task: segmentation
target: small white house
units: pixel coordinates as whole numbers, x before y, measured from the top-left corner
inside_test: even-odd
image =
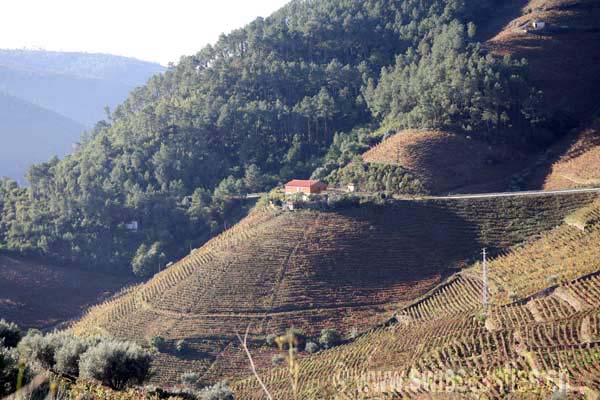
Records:
[[[541,21],[536,21],[532,22],[532,28],[535,29],[544,29],[546,25],[546,23]]]
[[[347,192],[348,192],[352,193],[356,191],[356,185],[353,183],[351,183],[347,185]]]
[[[126,229],[130,231],[137,231],[139,230],[139,226],[138,221],[132,221],[125,224]]]

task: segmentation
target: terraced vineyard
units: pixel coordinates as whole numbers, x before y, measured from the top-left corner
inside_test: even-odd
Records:
[[[491,300],[487,316],[483,316],[481,272],[478,265],[457,274],[418,301],[399,309],[388,324],[367,332],[351,343],[301,360],[300,373],[301,392],[298,398],[311,399],[332,397],[357,399],[414,398],[425,395],[461,394],[471,398],[505,398],[511,395],[526,395],[535,398],[548,398],[562,385],[568,389],[571,397],[587,396],[595,399],[600,393],[600,221],[593,219],[583,231],[566,223],[488,263]],[[261,373],[274,399],[292,398],[288,373],[284,368]],[[263,396],[253,377],[233,384],[238,398],[259,399]],[[507,299],[505,292],[517,288],[520,297]],[[544,279],[541,271],[551,274],[560,273],[560,279]],[[600,210],[600,203],[587,208],[587,215]]]
[[[501,191],[507,188],[507,177],[523,168],[526,164],[526,158],[507,146],[496,146],[492,147],[482,142],[448,132],[438,131],[406,130],[400,132],[384,141],[364,154],[362,158],[366,163],[374,163],[400,165],[412,173],[421,181],[428,192],[436,194],[445,193],[450,191],[473,192],[473,187],[477,192],[492,191]],[[466,191],[467,186],[471,189]]]
[[[128,289],[116,300],[97,306],[72,328],[79,335],[102,333],[147,344],[154,335],[161,335],[167,339],[167,347],[156,360],[157,383],[175,384],[184,371],[193,370],[201,374],[204,382],[213,383],[218,380],[244,376],[247,372],[246,361],[235,340],[235,333],[251,325],[251,345],[261,368],[269,366],[274,350],[264,346],[265,335],[281,333],[292,325],[314,335],[324,328],[335,328],[344,333],[354,330],[363,331],[387,319],[398,309],[431,290],[477,257],[482,246],[501,251],[560,224],[565,216],[591,202],[596,194],[579,194],[491,199],[395,201],[383,206],[367,205],[327,211],[311,211],[283,212],[267,209],[256,210],[239,224],[144,284]],[[420,319],[432,318],[438,311],[424,309],[417,311]],[[474,297],[478,289],[478,281],[464,277]],[[185,339],[188,349],[186,353],[177,353],[175,343]],[[456,304],[459,309],[477,302],[461,298]]]
[[[585,229],[566,223],[544,234],[539,238],[501,255],[488,265],[489,271],[490,285],[495,288],[495,301],[502,303],[512,302],[511,297],[526,298],[547,287],[569,281],[579,276],[595,272],[598,267],[598,245],[600,241],[600,225],[597,216],[600,209],[600,202],[596,202],[590,207],[586,207],[575,213],[575,217],[569,215],[566,220],[579,220]],[[481,276],[481,265],[477,264],[466,273]]]

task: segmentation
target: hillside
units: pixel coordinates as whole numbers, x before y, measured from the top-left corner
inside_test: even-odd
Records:
[[[543,185],[545,189],[571,188],[589,186],[600,186],[600,119],[595,122],[577,131],[570,139],[566,149],[562,151],[553,164],[549,173],[545,178]]]
[[[0,179],[0,251],[33,255],[48,262],[48,270],[7,260],[8,281],[0,289],[0,309],[18,318],[20,305],[25,323],[47,326],[81,312],[79,305],[103,299],[69,325],[70,332],[80,337],[109,336],[138,343],[152,352],[154,373],[149,384],[180,389],[182,373],[196,372],[201,386],[229,380],[238,399],[264,399],[236,335],[248,329],[250,351],[274,399],[349,399],[446,398],[444,384],[462,392],[455,397],[506,398],[518,390],[539,398],[554,398],[559,373],[579,395],[600,398],[600,199],[598,189],[557,193],[487,193],[506,190],[553,189],[599,185],[598,109],[600,89],[598,59],[598,0],[367,0],[295,0],[268,18],[259,18],[149,80],[93,129],[77,153],[33,168],[29,188]],[[323,328],[333,328],[343,335],[342,345],[313,354],[303,346],[298,347],[300,393],[292,393],[288,370],[272,366],[282,352],[271,343],[290,328],[299,329],[315,340]],[[328,181],[330,192],[294,204],[294,212],[273,190],[251,211],[247,193],[267,192],[289,180],[308,178]],[[73,286],[66,270],[49,266],[53,260],[121,276],[133,273],[144,280],[107,299],[99,287],[120,287],[102,275],[75,272]],[[26,284],[32,283],[36,300],[26,305]],[[76,78],[88,81],[96,72],[87,70]],[[533,21],[546,22],[546,28],[531,31]],[[345,193],[349,183],[358,185],[356,193]],[[53,301],[61,302],[55,315],[49,311]],[[480,263],[483,247],[488,261]],[[53,77],[67,71],[52,69]]]
[[[333,327],[345,333],[355,328],[360,332],[387,319],[394,310],[404,306],[430,290],[478,256],[481,247],[486,246],[493,252],[503,251],[559,224],[565,216],[595,198],[595,194],[463,200],[391,201],[384,206],[366,205],[326,211],[301,211],[290,213],[271,210],[256,211],[237,225],[146,283],[136,287],[117,299],[92,309],[73,329],[79,335],[106,333],[147,344],[154,335],[162,335],[169,344],[156,360],[157,382],[174,384],[181,373],[190,370],[201,373],[203,382],[213,383],[226,378],[243,376],[247,370],[245,361],[236,344],[235,333],[251,325],[252,346],[256,349],[261,367],[267,366],[274,351],[263,346],[267,334],[279,334],[292,325],[313,335],[326,327]],[[176,353],[175,344],[183,338],[190,349],[184,354]]]
[[[61,115],[15,97],[0,92],[0,139],[3,143],[0,147],[0,176],[5,176],[17,179],[22,182],[26,172],[32,164],[46,161],[53,156],[61,157],[72,151],[72,145],[78,141],[85,127],[81,124]]]
[[[485,43],[485,47],[494,54],[510,54],[514,57],[528,59],[530,77],[533,83],[544,92],[543,100],[545,109],[558,111],[565,113],[579,122],[585,122],[597,112],[600,101],[600,49],[597,44],[600,39],[600,4],[594,0],[531,0],[522,5],[522,14],[510,22],[494,37]],[[547,28],[538,32],[525,33],[523,29],[530,29],[533,21],[541,21],[547,23]]]
[[[60,267],[29,259],[0,255],[0,317],[16,322],[26,328],[50,328],[58,324],[80,316],[88,307],[113,295],[129,282],[128,280],[95,273],[83,272],[69,268]]]
[[[441,131],[408,130],[399,132],[371,149],[361,156],[366,163],[399,165],[411,172],[423,185],[427,193],[442,194],[450,192],[460,192],[464,193],[479,192],[502,191],[507,189],[507,182],[510,175],[524,168],[529,161],[527,156],[508,146],[492,145],[472,138]]]
[[[512,2],[499,9],[495,18],[481,28],[478,37],[486,40],[482,47],[491,54],[527,59],[529,77],[533,85],[544,93],[539,98],[547,115],[554,115],[554,135],[566,137],[536,154],[527,153],[514,146],[492,144],[478,139],[479,133],[468,136],[434,130],[411,130],[401,131],[361,156],[367,164],[396,165],[405,169],[422,184],[424,191],[429,193],[502,191],[510,189],[561,189],[594,185],[598,183],[597,170],[600,172],[597,121],[591,123],[598,110],[600,87],[599,50],[597,44],[600,33],[600,7],[596,1],[549,1]],[[546,30],[535,31],[531,26],[534,21],[547,22]]]
[[[398,167],[420,183],[424,192],[429,194],[499,192],[509,190],[555,190],[584,187],[600,186],[600,134],[598,119],[594,122],[573,130],[562,139],[542,152],[534,154],[527,153],[506,145],[491,145],[476,139],[442,131],[407,130],[396,133],[362,154],[361,158],[365,165]],[[367,190],[369,185],[359,180],[356,184],[359,190]],[[351,180],[352,175],[344,172],[344,168],[339,174],[342,176],[350,175],[345,180]],[[352,169],[352,164],[345,169]],[[335,182],[345,184],[350,182]]]
[[[530,102],[532,87],[527,78],[526,65],[519,60],[485,57],[472,32],[492,18],[499,0],[404,0],[396,2],[386,0],[354,1],[324,0],[317,2],[293,1],[267,18],[259,18],[188,57],[163,73],[150,79],[91,131],[80,152],[59,162],[40,165],[28,189],[5,201],[18,211],[7,215],[3,224],[18,227],[1,236],[0,247],[19,252],[23,249],[60,261],[76,261],[94,268],[108,268],[146,276],[156,269],[141,265],[154,254],[165,254],[165,260],[175,260],[239,220],[245,214],[233,200],[248,193],[265,191],[291,179],[310,176],[317,168],[336,167],[328,158],[338,156],[334,143],[347,140],[345,149],[354,149],[357,131],[375,131],[385,122],[432,128],[457,127],[485,142],[504,141],[526,144],[538,139],[532,115],[542,110]],[[140,222],[138,234],[133,234],[123,226],[130,221]]]
[[[594,398],[600,390],[599,321],[599,279],[600,203],[595,202],[567,220],[577,220],[585,229],[565,223],[511,250],[488,263],[490,300],[487,316],[482,318],[482,274],[481,263],[452,277],[420,300],[406,307],[399,307],[388,324],[365,333],[349,344],[304,359],[300,364],[300,398],[421,398],[432,395],[441,396],[451,389],[458,397],[475,398],[484,394],[489,398],[505,398],[516,391],[537,398],[547,398],[555,392],[561,383],[568,383],[569,394]],[[261,370],[263,379],[276,399],[292,397],[288,373],[284,368],[267,372]],[[258,399],[263,397],[255,378],[235,383],[236,398]]]

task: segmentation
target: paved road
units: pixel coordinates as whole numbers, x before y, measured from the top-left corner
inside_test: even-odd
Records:
[[[514,197],[539,196],[548,195],[573,194],[574,193],[600,193],[600,188],[584,188],[582,189],[569,189],[565,190],[543,191],[533,191],[511,192],[492,193],[474,194],[461,194],[445,196],[427,196],[426,199],[466,199],[489,198]]]

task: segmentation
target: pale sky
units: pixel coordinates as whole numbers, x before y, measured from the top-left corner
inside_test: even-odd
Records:
[[[0,48],[42,48],[47,50],[97,52],[127,56],[163,64],[179,61],[180,56],[193,54],[209,43],[214,43],[221,34],[243,26],[260,16],[266,17],[287,3],[288,0],[59,0],[0,0]]]

